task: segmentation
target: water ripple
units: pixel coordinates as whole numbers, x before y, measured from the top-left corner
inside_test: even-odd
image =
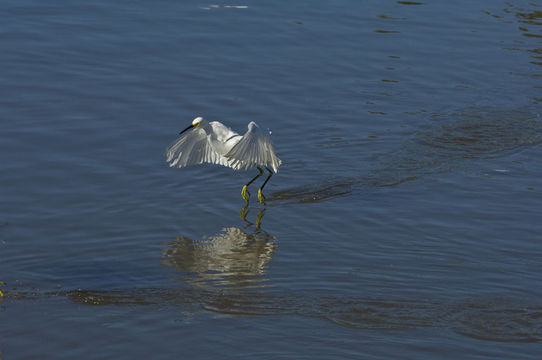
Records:
[[[285,295],[252,290],[239,292],[225,291],[211,291],[192,287],[179,289],[139,288],[112,290],[73,290],[42,293],[38,290],[26,290],[16,289],[6,290],[6,302],[8,307],[10,301],[37,300],[54,297],[66,297],[75,303],[91,306],[128,306],[195,307],[206,311],[223,314],[241,316],[265,316],[288,315],[323,319],[343,327],[360,330],[387,330],[402,331],[419,328],[430,328],[447,329],[467,337],[482,340],[498,342],[542,342],[542,304],[502,297],[487,297],[454,302],[447,302],[416,299],[397,299],[327,296],[322,297],[290,293]]]
[[[284,200],[290,202],[318,202],[350,194],[355,187],[367,188],[396,186],[405,182],[412,181],[424,176],[450,171],[460,167],[468,161],[505,156],[511,152],[526,147],[542,144],[542,123],[540,115],[523,109],[505,110],[489,107],[471,108],[438,117],[430,124],[428,129],[416,131],[412,136],[406,139],[398,149],[378,157],[377,164],[365,174],[354,177],[342,178],[336,177],[313,184],[284,189],[273,193],[267,200]]]
[[[277,246],[273,236],[262,230],[249,224],[245,230],[235,227],[228,227],[223,229],[216,235],[208,236],[201,240],[193,240],[184,236],[177,237],[175,241],[165,243],[169,247],[164,252],[161,264],[175,269],[183,274],[181,279],[195,286],[207,287],[222,286],[241,288],[264,287],[267,280],[265,275],[267,266],[273,255]]]

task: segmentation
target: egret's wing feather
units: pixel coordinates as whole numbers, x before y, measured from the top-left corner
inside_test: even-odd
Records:
[[[215,152],[208,142],[207,136],[204,130],[200,128],[195,128],[170,144],[166,150],[166,161],[169,163],[170,167],[179,167],[179,168],[191,165],[204,163],[204,162],[228,166],[228,159]]]
[[[270,165],[276,173],[282,161],[275,155],[274,147],[269,136],[260,130],[260,128],[253,122],[251,122],[248,127],[248,131],[244,134],[242,138],[225,156],[227,158],[231,160],[229,165],[237,169]]]

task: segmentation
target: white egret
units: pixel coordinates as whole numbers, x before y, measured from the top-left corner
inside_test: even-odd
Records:
[[[261,131],[258,125],[253,121],[248,124],[248,131],[242,136],[227,127],[221,123],[216,121],[209,122],[201,117],[196,117],[186,129],[180,132],[181,136],[166,148],[166,159],[170,166],[181,168],[190,165],[206,163],[218,164],[238,170],[256,167],[260,172],[243,187],[241,193],[244,200],[248,202],[250,194],[246,188],[264,173],[263,167],[268,171],[269,175],[258,191],[258,200],[265,205],[265,198],[262,192],[264,187],[280,165],[281,161],[275,154],[274,147],[268,134]]]

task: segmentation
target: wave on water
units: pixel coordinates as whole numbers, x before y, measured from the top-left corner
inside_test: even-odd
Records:
[[[491,107],[471,108],[434,118],[428,129],[420,130],[408,138],[394,151],[378,156],[376,165],[365,174],[354,177],[334,177],[312,184],[284,189],[273,193],[267,200],[292,202],[296,203],[317,202],[348,195],[356,188],[377,188],[395,186],[429,175],[452,171],[471,161],[502,157],[526,147],[542,144],[542,122],[541,115],[525,109],[519,109],[507,111]]]
[[[385,330],[401,331],[419,328],[437,328],[442,331],[447,329],[467,337],[496,342],[542,342],[542,304],[521,299],[498,297],[482,297],[453,302],[436,301],[417,299],[390,299],[334,296],[312,297],[308,295],[291,293],[285,294],[277,294],[254,289],[246,289],[242,291],[223,290],[217,291],[195,287],[185,287],[177,289],[151,288],[137,288],[113,290],[77,290],[40,293],[39,291],[6,290],[6,300],[38,300],[43,298],[66,297],[75,303],[91,306],[142,306],[181,307],[185,310],[189,307],[190,316],[203,312],[212,312],[237,316],[278,316],[289,315],[323,319],[340,326],[360,330]]]

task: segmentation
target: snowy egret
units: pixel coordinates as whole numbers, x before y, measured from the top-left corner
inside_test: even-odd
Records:
[[[270,173],[258,191],[258,200],[265,205],[265,198],[262,192],[264,187],[280,165],[281,161],[275,154],[274,147],[269,136],[260,130],[259,126],[254,122],[248,123],[248,131],[242,136],[227,127],[221,123],[216,121],[209,122],[201,117],[196,117],[188,127],[180,132],[181,136],[166,148],[166,159],[171,167],[184,167],[190,165],[206,163],[218,164],[238,170],[256,167],[260,172],[243,187],[241,193],[244,200],[248,202],[250,194],[246,188],[264,174],[263,167]]]

